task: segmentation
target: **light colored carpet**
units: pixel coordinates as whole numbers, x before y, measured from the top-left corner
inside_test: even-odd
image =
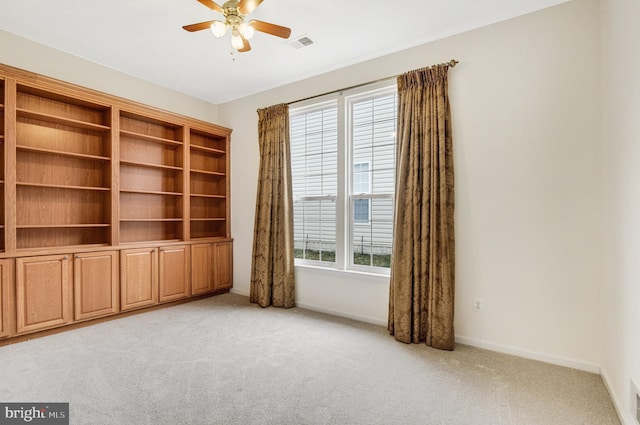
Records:
[[[406,345],[395,341],[384,328],[298,309],[261,309],[239,295],[229,294],[117,320],[0,348],[0,402],[70,402],[71,424],[166,425],[224,424],[229,425],[268,424],[528,425],[599,425],[620,424],[600,376],[460,345],[452,352],[443,352],[420,345]]]

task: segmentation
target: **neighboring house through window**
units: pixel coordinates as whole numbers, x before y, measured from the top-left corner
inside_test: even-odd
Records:
[[[370,183],[369,162],[364,162],[362,163],[354,163],[353,170],[353,195],[362,195],[370,193]],[[368,223],[370,219],[370,206],[369,199],[365,198],[356,199],[354,201],[354,212],[353,217],[354,223]]]

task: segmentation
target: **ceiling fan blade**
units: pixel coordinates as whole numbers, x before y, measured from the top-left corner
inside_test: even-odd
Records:
[[[237,5],[237,9],[240,14],[245,15],[249,14],[250,13],[258,7],[263,1],[264,0],[240,0],[238,4]]]
[[[257,20],[251,20],[249,23],[255,30],[270,34],[279,37],[287,39],[291,33],[291,29],[289,28],[266,22]]]
[[[216,12],[220,14],[224,14],[224,9],[212,0],[196,0],[205,6]]]
[[[188,25],[183,26],[183,29],[190,32],[201,31],[199,30],[209,29],[214,21],[208,21],[204,22]]]
[[[251,50],[251,47],[248,41],[245,37],[241,36],[243,43],[243,47],[239,49],[238,48],[238,52],[247,52]]]

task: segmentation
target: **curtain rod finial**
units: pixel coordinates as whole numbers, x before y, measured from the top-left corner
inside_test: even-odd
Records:
[[[452,59],[449,63],[450,67],[454,67],[460,62],[454,59]]]

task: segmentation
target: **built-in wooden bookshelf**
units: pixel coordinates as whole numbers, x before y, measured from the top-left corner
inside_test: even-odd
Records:
[[[227,174],[227,144],[224,137],[216,136],[192,129],[190,135],[190,213],[190,232],[192,238],[227,237],[228,233],[228,184],[229,180]]]
[[[184,239],[183,226],[183,178],[184,156],[183,126],[169,122],[121,111],[120,116],[120,218],[121,242],[160,241],[176,241]]]
[[[191,297],[228,291],[232,281],[230,218],[229,144],[231,129],[145,106],[140,104],[6,66],[0,64],[0,260],[3,276],[0,294],[0,343],[54,328],[165,303],[174,303]],[[200,252],[213,253],[191,261],[193,246]],[[192,276],[209,283],[192,288]],[[47,299],[57,299],[56,309],[46,309]],[[209,272],[214,273],[216,279],[206,281]],[[138,296],[145,302],[131,301]],[[146,265],[142,272],[138,263]]]
[[[17,250],[88,244],[109,244],[110,166],[110,107],[44,90],[23,84],[18,84],[16,94],[16,166],[16,246]]]

